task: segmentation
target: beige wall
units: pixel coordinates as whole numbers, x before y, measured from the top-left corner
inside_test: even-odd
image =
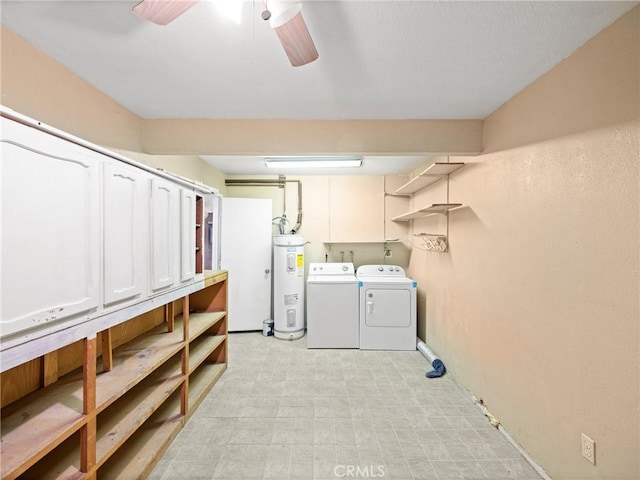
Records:
[[[223,174],[198,157],[193,155],[142,155],[142,130],[143,120],[116,102],[56,61],[50,58],[7,28],[0,24],[0,80],[1,104],[15,111],[94,143],[107,147],[136,160],[206,184],[224,191]]]
[[[198,156],[192,155],[151,155],[143,153],[118,149],[113,150],[127,157],[153,167],[173,173],[200,183],[208,185],[218,189],[223,194],[227,191],[224,184],[225,174],[214,168]]]
[[[18,112],[97,144],[136,151],[141,151],[141,119],[111,99],[58,62],[52,59],[7,28],[0,24],[0,52],[1,104]]]
[[[450,373],[473,394],[483,399],[488,408],[555,480],[581,479],[616,480],[640,478],[639,463],[639,283],[640,219],[639,30],[638,7],[486,118],[484,139],[488,154],[472,158],[452,157],[469,163],[450,177],[449,198],[466,205],[449,216],[450,254],[429,254],[414,248],[409,270],[420,284],[420,334],[443,359]],[[424,204],[446,200],[446,182],[415,195],[414,202]],[[581,431],[596,441],[596,466],[580,456]],[[413,224],[413,230],[446,230],[446,217],[436,216]]]

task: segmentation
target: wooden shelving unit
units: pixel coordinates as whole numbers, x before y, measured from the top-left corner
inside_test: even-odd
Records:
[[[63,376],[48,385],[25,395],[2,409],[0,456],[2,479],[30,478],[81,479],[140,478],[148,474],[181,428],[227,367],[227,272],[209,272],[205,276],[204,287],[179,301],[167,305],[165,319],[140,334],[139,317],[130,318],[132,336],[115,348],[111,348],[111,331],[101,332],[102,362],[97,359],[97,337],[82,340],[82,358],[75,361],[83,366]],[[77,348],[70,347],[55,352],[76,352]],[[174,315],[182,307],[182,313]]]

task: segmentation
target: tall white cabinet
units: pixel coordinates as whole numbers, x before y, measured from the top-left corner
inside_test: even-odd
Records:
[[[97,154],[53,136],[2,118],[2,137],[12,139],[1,143],[0,182],[0,200],[2,224],[0,249],[1,253],[0,328],[3,337],[27,329],[42,328],[81,313],[96,311],[100,304],[100,257],[97,251],[100,244],[101,204],[100,170],[102,166]]]
[[[147,269],[148,261],[146,257],[148,232],[149,192],[149,180],[146,174],[139,169],[116,161],[104,161],[104,202],[103,206],[104,216],[104,305],[108,306],[142,297],[147,289]]]
[[[151,242],[151,292],[156,293],[172,286],[177,283],[177,275],[180,233],[179,187],[161,178],[151,178],[151,234],[150,238]]]
[[[196,257],[199,252],[196,249],[196,230],[198,235],[202,235],[201,225],[202,223],[202,218],[199,219],[198,225],[196,225],[196,192],[182,187],[180,195],[180,282],[187,282],[193,280],[196,275]]]

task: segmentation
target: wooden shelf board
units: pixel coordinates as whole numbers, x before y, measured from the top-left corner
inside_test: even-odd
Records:
[[[205,288],[217,283],[221,282],[227,279],[228,273],[224,270],[219,271],[213,270],[205,270],[204,274],[205,278]]]
[[[171,442],[179,432],[184,422],[184,416],[180,415],[180,396],[176,394],[163,404],[144,424],[137,432],[124,443],[98,471],[98,479],[103,480],[115,479],[124,480],[146,478],[164,453]]]
[[[98,467],[105,463],[114,452],[143,425],[146,420],[179,388],[183,381],[179,357],[176,362],[170,362],[159,369],[145,379],[109,408],[101,413],[98,417],[97,443],[96,447],[97,453],[96,457]]]
[[[36,464],[25,473],[24,478],[30,479],[47,480],[76,480],[81,478],[85,475],[79,470],[80,466],[79,451],[79,435],[74,435],[63,442],[52,451],[46,459],[46,462],[40,462]],[[6,478],[15,478],[12,476]]]
[[[440,214],[444,213],[454,208],[462,207],[462,204],[456,204],[432,204],[431,206],[423,208],[392,218],[392,221],[408,221],[412,219],[425,217],[430,215],[439,213]]]
[[[84,425],[87,418],[82,414],[83,396],[82,371],[75,371],[50,386],[35,392],[2,410],[0,454],[2,459],[1,472],[2,478],[12,478],[25,471]]]
[[[212,327],[224,319],[226,312],[194,312],[189,314],[189,341],[193,340]],[[183,317],[180,314],[176,319],[176,328],[181,330],[182,328]]]
[[[466,164],[459,162],[453,162],[449,163],[441,162],[435,162],[417,175],[411,180],[394,191],[395,195],[411,194],[428,186],[440,180],[451,173],[452,173],[464,166]]]
[[[192,374],[198,366],[204,362],[210,354],[214,352],[218,346],[220,346],[226,339],[226,335],[219,335],[215,336],[210,336],[203,338],[195,345],[190,345],[189,358],[189,373]]]
[[[162,324],[128,343],[116,348],[113,352],[113,366],[111,371],[98,374],[96,380],[96,400],[98,413],[103,410],[142,380],[184,347],[181,328],[177,328],[172,332],[166,332],[166,325]]]
[[[204,363],[194,373],[190,375],[189,382],[189,410],[190,414],[194,412],[198,406],[206,396],[209,391],[215,384],[223,374],[227,367],[227,363],[219,363],[215,364],[211,363]]]

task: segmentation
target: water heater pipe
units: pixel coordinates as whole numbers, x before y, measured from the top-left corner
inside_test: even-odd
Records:
[[[299,180],[286,180],[286,182],[293,182],[298,184],[298,213],[297,217],[296,224],[293,228],[290,233],[295,235],[300,228],[302,224],[302,215],[303,217],[302,208],[302,182]]]
[[[442,376],[445,373],[446,369],[444,364],[436,355],[425,343],[418,339],[417,342],[417,348],[420,352],[428,361],[430,363],[434,370],[426,373],[425,376],[429,378],[434,378]]]

